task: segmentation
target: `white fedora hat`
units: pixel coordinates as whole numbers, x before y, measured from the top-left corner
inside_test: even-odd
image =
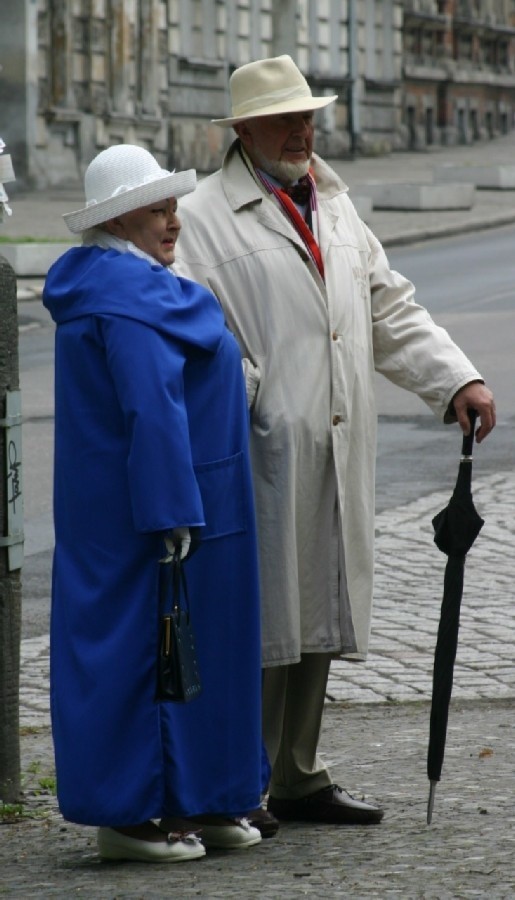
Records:
[[[194,190],[196,186],[196,171],[192,169],[176,173],[161,168],[150,152],[140,146],[122,144],[109,147],[98,154],[89,165],[85,173],[85,185],[86,207],[63,215],[68,228],[74,233],[79,233],[125,213],[170,197],[178,198]]]
[[[289,55],[282,55],[277,57],[258,60],[242,66],[234,71],[229,81],[232,107],[232,117],[220,119],[212,119],[213,123],[222,126],[229,126],[251,118],[295,112],[310,111],[327,106],[337,99],[337,95],[318,97],[314,97],[306,80],[292,59]]]

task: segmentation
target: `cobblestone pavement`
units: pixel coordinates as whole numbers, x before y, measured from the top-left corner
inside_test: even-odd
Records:
[[[209,852],[204,860],[167,867],[138,864],[101,864],[96,854],[94,829],[67,824],[58,816],[52,796],[34,793],[41,775],[51,770],[49,731],[23,734],[25,767],[32,786],[26,817],[14,825],[0,825],[0,896],[23,898],[85,897],[89,900],[139,900],[189,897],[292,900],[303,897],[320,898],[447,900],[451,898],[512,899],[515,894],[515,820],[511,792],[515,743],[513,704],[500,700],[453,704],[442,781],[438,788],[432,826],[426,826],[427,781],[425,774],[428,711],[425,703],[377,704],[347,708],[332,703],[327,709],[323,748],[337,779],[348,784],[356,784],[386,805],[386,816],[381,826],[344,828],[284,823],[276,837],[244,852]]]
[[[446,559],[433,544],[432,518],[449,500],[448,492],[435,493],[377,514],[376,585],[371,650],[367,665],[333,662],[329,684],[322,749],[336,780],[381,802],[387,811],[382,825],[374,828],[283,825],[275,838],[245,852],[209,852],[205,860],[170,867],[100,863],[95,851],[95,830],[62,822],[51,786],[54,773],[48,709],[48,635],[22,641],[21,692],[22,765],[25,796],[22,816],[4,817],[0,830],[0,897],[69,898],[75,896],[106,900],[203,897],[208,898],[357,898],[417,900],[515,897],[515,814],[512,804],[515,752],[515,618],[513,614],[513,554],[515,523],[515,472],[505,471],[474,479],[474,500],[486,523],[467,558],[460,635],[444,766],[431,827],[426,825],[427,780],[426,761],[433,658]],[[370,225],[385,244],[397,244],[515,220],[514,192],[480,191],[473,211],[429,213],[374,212]],[[428,181],[434,164],[451,161],[466,164],[513,163],[515,135],[486,144],[337,164],[352,190],[369,181]],[[11,190],[13,218],[2,234],[65,238],[57,213],[74,208],[81,192],[61,192],[55,196],[17,199]],[[41,280],[20,281],[19,297],[39,297]]]

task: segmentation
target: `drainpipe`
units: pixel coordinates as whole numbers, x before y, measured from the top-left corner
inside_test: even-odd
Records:
[[[357,16],[357,7],[356,0],[348,0],[348,18],[347,22],[348,42],[348,86],[347,103],[348,117],[349,147],[351,158],[355,158],[357,151],[357,139],[359,132],[359,113],[357,92],[358,86],[358,39]]]

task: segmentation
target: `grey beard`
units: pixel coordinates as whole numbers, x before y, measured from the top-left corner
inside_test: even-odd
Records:
[[[282,161],[271,160],[266,157],[259,150],[254,149],[254,160],[256,165],[285,185],[291,184],[308,173],[310,164],[309,160],[298,163],[293,163]]]

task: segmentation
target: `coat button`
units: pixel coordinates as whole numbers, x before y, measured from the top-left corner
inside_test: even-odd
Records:
[[[334,415],[332,420],[332,424],[335,426],[339,424],[342,420],[342,416],[340,415]]]
[[[332,334],[332,339],[333,341],[337,341],[339,337],[338,333],[334,331]]]

